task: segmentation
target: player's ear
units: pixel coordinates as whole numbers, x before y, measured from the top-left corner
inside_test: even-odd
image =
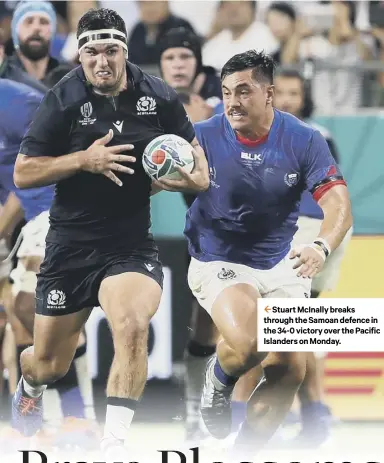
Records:
[[[266,103],[272,105],[273,101],[274,93],[274,89],[275,89],[274,85],[269,85],[267,88],[267,96]]]
[[[80,52],[79,57],[79,62],[82,63],[82,56]]]

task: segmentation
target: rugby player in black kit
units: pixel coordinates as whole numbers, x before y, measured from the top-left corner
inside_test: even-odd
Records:
[[[26,435],[32,435],[40,428],[42,419],[42,394],[47,385],[62,377],[67,371],[75,352],[79,335],[92,307],[101,305],[110,324],[115,352],[107,387],[107,407],[105,429],[101,447],[105,454],[110,456],[121,450],[147,378],[147,340],[149,323],[160,302],[163,273],[156,246],[150,234],[150,195],[162,188],[172,191],[207,190],[209,182],[206,158],[195,137],[194,130],[175,92],[160,79],[147,75],[127,60],[127,41],[124,21],[115,11],[107,9],[89,10],[79,21],[77,35],[81,66],[73,70],[47,93],[22,143],[14,172],[14,183],[21,188],[29,188],[56,183],[56,194],[50,213],[50,229],[48,233],[45,258],[41,266],[36,292],[35,344],[21,354],[22,376],[13,400],[13,426]],[[153,188],[141,164],[142,151],[151,140],[165,132],[180,135],[194,146],[195,167],[190,175],[183,171],[181,180],[162,181]]]

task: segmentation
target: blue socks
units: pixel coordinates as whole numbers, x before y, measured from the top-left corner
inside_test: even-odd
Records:
[[[231,403],[232,421],[232,428],[231,432],[237,432],[246,419],[247,411],[247,402],[232,401]]]
[[[237,377],[231,376],[225,373],[222,369],[219,363],[218,359],[216,359],[216,362],[214,366],[214,374],[217,379],[225,386],[231,386],[235,385],[239,378]]]

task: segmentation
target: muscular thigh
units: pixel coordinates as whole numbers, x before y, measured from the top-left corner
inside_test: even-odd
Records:
[[[198,261],[192,257],[188,272],[188,284],[193,294],[201,306],[212,316],[213,305],[221,293],[226,290],[238,285],[246,285],[252,288],[259,294],[261,289],[259,283],[257,271],[244,265],[225,262],[221,261],[205,262]]]
[[[220,333],[227,342],[234,348],[242,343],[246,339],[253,343],[256,343],[257,331],[257,300],[260,296],[256,289],[250,285],[241,283],[226,288],[219,293],[212,307],[212,317]]]
[[[128,317],[135,316],[133,317],[149,321],[157,311],[161,299],[162,289],[158,282],[142,273],[132,272],[127,272],[108,276],[101,283],[99,291],[99,298],[100,304],[107,316],[113,330]]]

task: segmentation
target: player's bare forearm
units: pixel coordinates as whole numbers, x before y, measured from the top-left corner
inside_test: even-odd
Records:
[[[0,238],[7,238],[13,231],[15,227],[20,221],[23,217],[24,213],[19,200],[13,192],[9,194],[9,195],[1,211],[0,216]]]
[[[18,155],[15,165],[14,176],[14,182],[17,187],[21,189],[25,189],[51,185],[56,183],[75,174],[81,170],[81,155],[83,151],[57,157],[49,157],[45,156],[37,157],[28,156],[21,154]]]
[[[319,205],[322,209],[324,214],[324,219],[318,236],[327,241],[332,250],[336,249],[340,244],[353,223],[351,207],[348,191],[346,186],[342,185],[337,185],[326,192],[319,201]]]

